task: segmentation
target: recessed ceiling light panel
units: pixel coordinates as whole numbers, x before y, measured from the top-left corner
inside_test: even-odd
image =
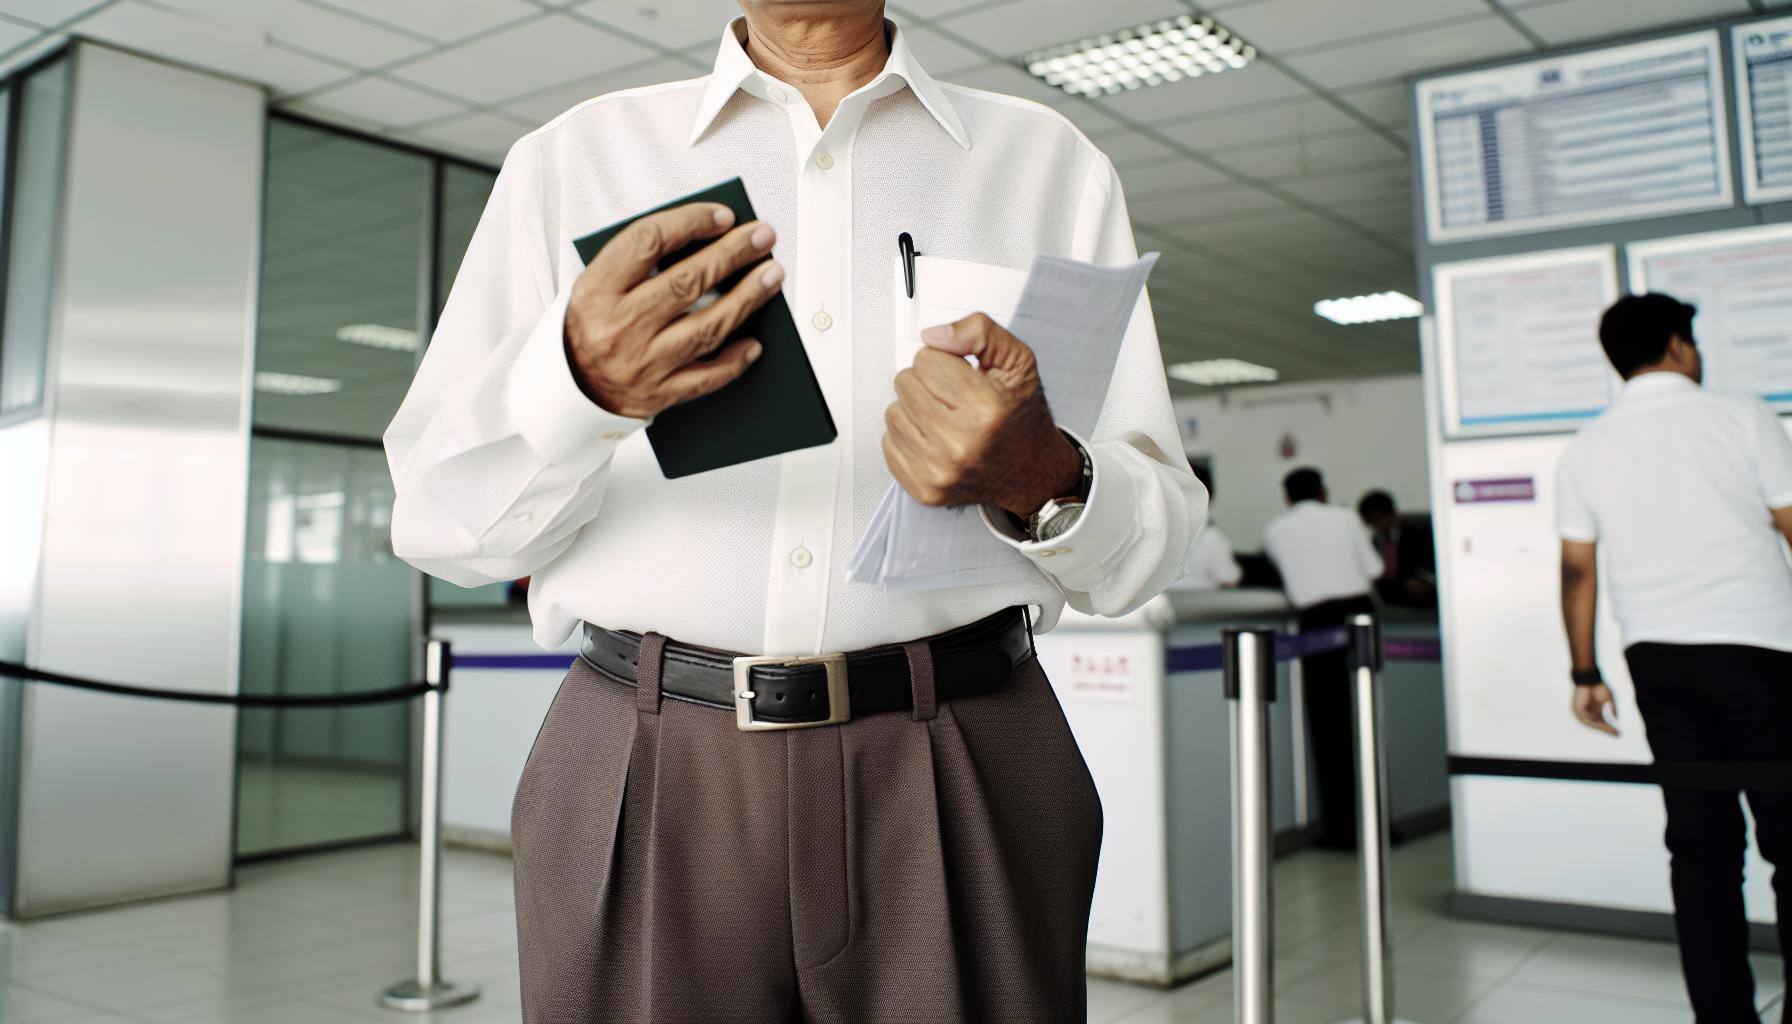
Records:
[[[1166,367],[1167,374],[1174,379],[1197,385],[1210,386],[1273,382],[1279,378],[1279,372],[1272,368],[1232,358],[1222,358],[1172,364]]]
[[[1314,311],[1318,315],[1339,324],[1349,325],[1415,318],[1423,315],[1424,306],[1416,300],[1398,291],[1386,291],[1379,293],[1319,301],[1315,304]]]
[[[1021,61],[1028,72],[1069,94],[1088,96],[1112,94],[1243,68],[1257,57],[1257,49],[1209,18],[1185,14],[1029,52]]]
[[[255,390],[265,393],[288,396],[310,396],[333,393],[341,389],[343,381],[304,375],[270,371],[258,371],[255,375]]]
[[[417,330],[370,323],[344,325],[336,331],[336,338],[341,342],[389,351],[416,352],[420,348]]]

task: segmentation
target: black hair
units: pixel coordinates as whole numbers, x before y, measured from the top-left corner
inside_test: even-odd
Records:
[[[1283,488],[1288,501],[1292,503],[1305,500],[1320,500],[1324,489],[1323,478],[1317,469],[1310,467],[1302,467],[1291,472],[1283,479]]]
[[[1211,497],[1214,492],[1214,486],[1211,469],[1206,461],[1198,461],[1191,459],[1190,464],[1191,470],[1196,478],[1200,481]]]
[[[1371,517],[1396,513],[1396,506],[1393,498],[1389,493],[1383,490],[1373,490],[1364,495],[1358,505],[1359,517],[1367,522]]]
[[[1632,377],[1641,369],[1659,363],[1665,357],[1673,337],[1678,336],[1691,343],[1693,339],[1692,323],[1697,311],[1695,307],[1664,294],[1650,293],[1622,297],[1604,313],[1599,328],[1600,340],[1613,367],[1625,379]]]

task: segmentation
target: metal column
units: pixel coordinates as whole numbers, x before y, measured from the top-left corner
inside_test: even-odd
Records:
[[[1268,703],[1274,699],[1276,640],[1272,630],[1224,630],[1223,643],[1224,686],[1230,706],[1233,784],[1232,800],[1234,887],[1233,950],[1235,1024],[1272,1024],[1274,1018],[1272,877],[1273,846],[1268,755]]]

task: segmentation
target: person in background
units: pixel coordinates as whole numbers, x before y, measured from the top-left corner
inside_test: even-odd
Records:
[[[1384,604],[1433,609],[1437,608],[1436,561],[1430,518],[1423,515],[1401,516],[1391,494],[1384,490],[1373,490],[1364,495],[1357,506],[1360,518],[1371,531],[1373,544],[1383,560],[1384,572],[1375,584],[1376,593]]]
[[[1235,556],[1230,539],[1216,523],[1210,520],[1198,535],[1189,554],[1188,572],[1182,579],[1172,585],[1173,589],[1188,592],[1212,591],[1236,587],[1244,574]],[[1190,460],[1191,468],[1208,492],[1210,503],[1214,492],[1213,476],[1205,467]]]
[[[1347,509],[1330,506],[1322,475],[1314,468],[1300,468],[1286,475],[1283,485],[1288,508],[1265,529],[1265,550],[1283,576],[1285,594],[1297,610],[1301,632],[1343,625],[1359,614],[1376,611],[1370,593],[1385,568],[1356,517]],[[1337,849],[1354,849],[1356,809],[1351,708],[1347,655],[1343,650],[1305,656],[1302,660],[1303,700],[1319,792],[1320,824],[1319,846]]]
[[[1785,542],[1792,539],[1792,442],[1772,412],[1758,401],[1702,390],[1702,361],[1692,331],[1695,308],[1663,294],[1623,297],[1603,315],[1599,336],[1611,363],[1626,382],[1614,404],[1581,430],[1559,462],[1557,481],[1563,615],[1571,657],[1574,716],[1591,729],[1617,736],[1615,701],[1597,666],[1595,640],[1601,548],[1637,704],[1654,757],[1661,766],[1734,762],[1738,771],[1784,775],[1792,756],[1792,569]],[[1738,791],[1747,793],[1761,854],[1774,866],[1781,951],[1792,948],[1792,793],[1742,786],[1681,788],[1671,776],[1663,781],[1677,937],[1689,999],[1699,1024],[1757,1022],[1742,881],[1747,834]]]

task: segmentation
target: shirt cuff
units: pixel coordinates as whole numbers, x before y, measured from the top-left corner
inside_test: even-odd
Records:
[[[565,351],[564,322],[572,288],[563,289],[526,339],[508,379],[507,396],[511,416],[519,434],[536,453],[549,463],[593,459],[600,461],[623,439],[646,425],[645,420],[611,414],[588,397],[575,382]]]
[[[1126,465],[1110,445],[1091,445],[1070,434],[1090,455],[1093,468],[1090,495],[1081,516],[1069,531],[1047,542],[1029,541],[1015,531],[1003,509],[980,505],[980,512],[988,529],[1005,543],[1019,551],[1043,571],[1073,590],[1085,591],[1105,577],[1108,565],[1126,544],[1133,531],[1136,510],[1135,487]]]

